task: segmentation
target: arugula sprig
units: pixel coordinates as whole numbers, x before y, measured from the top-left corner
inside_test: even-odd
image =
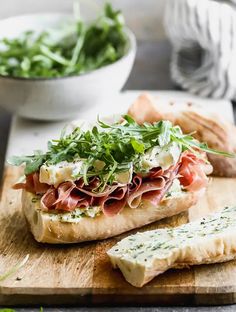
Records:
[[[59,30],[46,30],[38,34],[33,31],[24,32],[21,36],[12,39],[4,38],[0,40],[0,75],[6,76],[30,78],[36,78],[41,77],[48,78],[69,76],[82,74],[112,63],[119,59],[125,54],[125,50],[127,39],[124,30],[124,19],[121,12],[112,8],[111,4],[107,3],[102,13],[96,20],[89,24],[82,20],[81,16],[71,24],[66,25]]]
[[[201,143],[188,134],[183,134],[180,126],[173,126],[170,121],[160,121],[152,124],[146,123],[139,125],[129,116],[124,115],[122,123],[108,124],[98,119],[97,124],[90,130],[84,131],[79,127],[75,128],[71,133],[67,134],[64,128],[59,139],[48,142],[48,151],[44,153],[37,151],[31,156],[15,156],[8,160],[11,165],[17,165],[25,164],[25,174],[29,174],[38,170],[42,164],[51,165],[64,161],[73,162],[83,159],[83,164],[82,171],[75,174],[75,178],[82,178],[87,185],[90,177],[98,176],[101,182],[100,186],[102,189],[108,184],[112,184],[117,173],[126,171],[133,167],[135,172],[141,172],[140,161],[140,156],[155,146],[163,147],[172,142],[176,142],[182,151],[189,150],[196,153],[200,150],[210,153],[227,157],[236,157],[231,153],[210,149],[205,143]],[[98,170],[94,164],[99,161],[104,165]]]

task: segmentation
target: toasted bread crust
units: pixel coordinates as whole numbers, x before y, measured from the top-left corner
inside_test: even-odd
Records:
[[[98,240],[109,238],[133,229],[138,228],[161,219],[172,216],[187,210],[196,203],[203,192],[183,192],[178,196],[164,199],[158,206],[154,206],[147,202],[143,201],[140,207],[133,209],[126,207],[118,214],[113,217],[107,217],[102,214],[93,218],[87,217],[82,218],[78,223],[71,223],[63,222],[50,218],[50,214],[42,211],[40,208],[39,202],[32,201],[34,194],[27,192],[23,189],[22,198],[22,208],[31,230],[36,240],[40,242],[55,244],[61,244],[76,243],[85,241]]]
[[[156,109],[151,96],[147,93],[142,93],[130,107],[128,111],[128,115],[135,117],[136,122],[140,124],[142,124],[144,121],[152,123],[158,120],[162,119],[162,113],[160,112]]]
[[[228,152],[236,153],[236,127],[228,123],[223,123],[219,120],[206,117],[193,111],[184,111],[180,112],[176,119],[176,124],[180,125],[184,133],[189,133],[195,131],[197,132],[194,135],[198,140],[203,142],[207,142],[208,146],[211,148]],[[210,154],[207,155],[214,169],[213,174],[217,176],[234,177],[236,176],[236,158],[228,158],[221,156]]]

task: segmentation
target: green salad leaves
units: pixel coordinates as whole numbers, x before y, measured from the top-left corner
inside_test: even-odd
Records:
[[[162,147],[172,142],[176,142],[182,151],[189,150],[195,153],[199,150],[228,157],[235,157],[234,154],[210,149],[206,144],[199,142],[190,135],[183,134],[179,126],[172,126],[171,122],[167,121],[160,121],[152,124],[146,123],[139,125],[129,116],[125,115],[122,122],[110,125],[98,119],[97,125],[90,130],[83,131],[78,126],[72,133],[66,134],[64,130],[59,140],[53,140],[48,142],[48,151],[44,153],[37,151],[31,156],[15,156],[8,160],[10,164],[15,165],[25,164],[25,174],[29,174],[38,170],[42,164],[50,165],[59,163],[63,161],[72,162],[83,158],[83,168],[82,172],[77,173],[76,178],[83,177],[85,183],[88,183],[89,177],[98,176],[103,186],[114,181],[116,173],[123,172],[133,168],[135,172],[143,172],[140,163],[140,159],[143,154],[152,148],[157,146]],[[99,170],[94,164],[98,161],[103,164]]]
[[[110,4],[106,4],[103,13],[93,22],[89,24],[85,23],[81,18],[73,23],[66,25],[59,30],[51,29],[38,34],[30,30],[22,34],[20,37],[12,39],[5,38],[0,40],[0,75],[6,76],[30,78],[48,78],[69,76],[82,74],[112,63],[121,58],[125,53],[127,39],[124,30],[124,18],[120,11],[114,10]]]

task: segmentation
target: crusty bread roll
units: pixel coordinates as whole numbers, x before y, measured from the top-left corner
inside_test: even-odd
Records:
[[[58,243],[63,244],[103,239],[115,236],[122,233],[145,225],[161,219],[175,215],[188,209],[196,203],[203,192],[182,192],[176,196],[163,199],[158,206],[151,205],[150,202],[142,201],[142,204],[138,208],[134,209],[126,207],[118,214],[112,217],[108,217],[102,214],[93,218],[89,217],[84,217],[78,222],[70,223],[61,221],[51,217],[49,213],[45,212],[40,209],[40,202],[34,200],[35,195],[27,191],[23,190],[22,195],[22,205],[25,216],[29,224],[31,231],[38,242],[57,244]]]
[[[175,123],[180,125],[184,133],[190,133],[196,130],[196,133],[192,135],[197,139],[202,142],[206,142],[210,148],[233,153],[236,153],[236,127],[228,123],[222,121],[216,117],[213,118],[204,116],[196,112],[192,111],[181,111],[176,117]],[[218,155],[208,154],[209,161],[210,161],[214,169],[213,174],[217,176],[236,177],[236,158],[228,158]]]
[[[206,116],[198,112],[192,110],[176,111],[165,110],[165,108],[157,106],[151,96],[147,94],[141,94],[138,98],[129,108],[128,113],[131,116],[140,124],[144,122],[151,122],[162,120],[169,120],[174,124],[180,126],[184,133],[193,133],[192,135],[201,142],[206,142],[210,148],[233,153],[236,153],[236,128],[234,125],[222,120],[218,115],[211,115]],[[214,169],[212,175],[228,177],[236,177],[236,158],[228,158],[218,155],[208,154],[208,157]]]

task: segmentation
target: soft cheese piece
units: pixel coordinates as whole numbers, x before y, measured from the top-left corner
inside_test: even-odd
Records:
[[[208,216],[197,221],[182,225],[175,228],[158,229],[129,236],[122,240],[110,249],[107,253],[111,261],[114,268],[119,268],[128,282],[134,286],[141,287],[158,275],[171,268],[181,268],[193,265],[223,262],[236,258],[236,206],[234,207],[226,207],[220,212]]]
[[[79,160],[81,161],[71,162],[64,161],[54,165],[49,165],[45,164],[40,167],[40,174],[39,179],[41,183],[47,183],[47,184],[56,186],[63,182],[68,181],[73,181],[77,179],[76,174],[80,172],[83,165],[83,161]]]
[[[152,148],[141,157],[141,165],[144,169],[149,170],[156,167],[160,167],[164,170],[168,169],[171,165],[173,165],[177,163],[181,154],[181,150],[179,145],[175,142],[172,142],[160,148],[159,146]]]
[[[54,165],[49,165],[45,164],[40,167],[40,172],[39,179],[41,183],[45,183],[57,187],[60,183],[68,181],[74,181],[78,179],[77,174],[82,172],[83,164],[83,160],[80,160],[72,162],[63,161],[58,163]],[[126,184],[131,182],[133,172],[133,168],[131,165],[130,169],[116,174],[115,179],[116,182]],[[104,165],[103,161],[97,161],[95,169],[99,170],[103,169]]]

